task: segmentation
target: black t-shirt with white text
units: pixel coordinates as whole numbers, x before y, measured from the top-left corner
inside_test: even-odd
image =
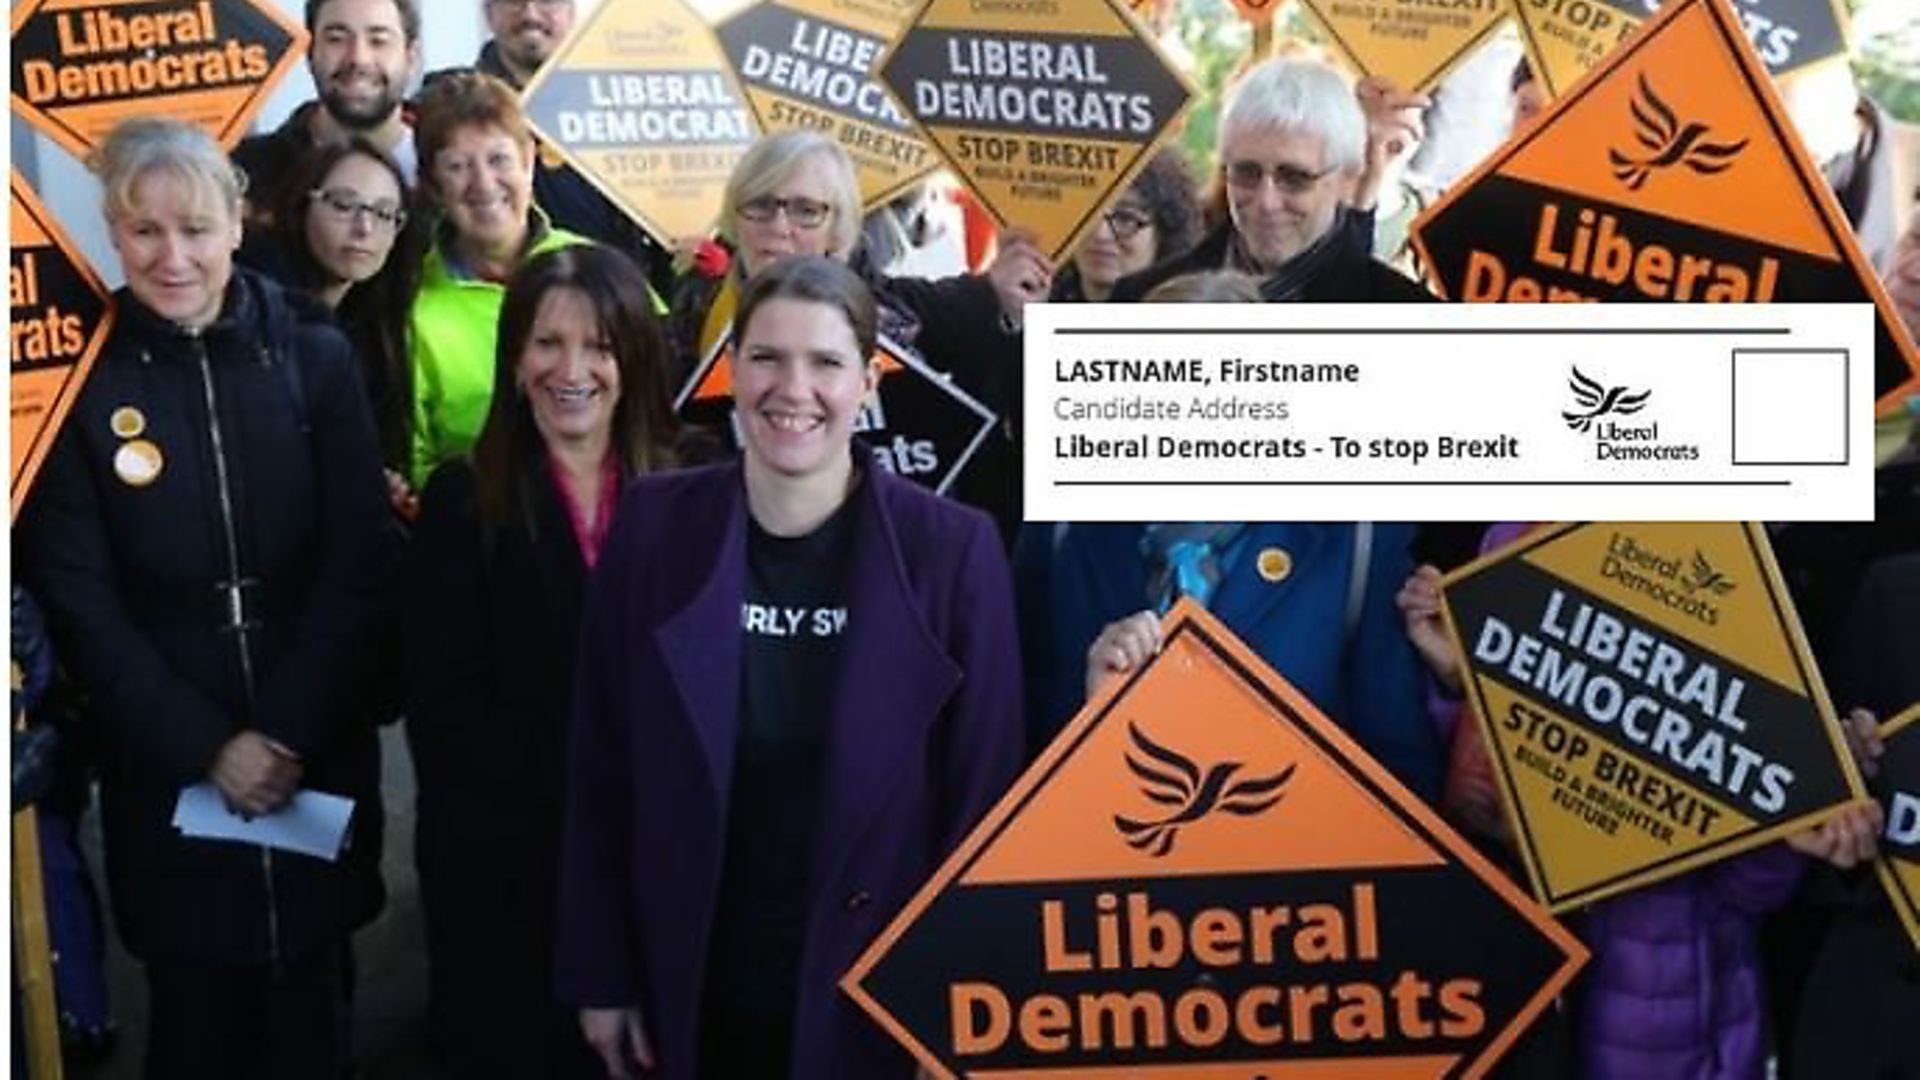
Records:
[[[739,710],[723,872],[709,957],[705,1009],[710,1023],[728,1027],[751,1019],[787,1023],[796,1005],[799,962],[806,929],[809,859],[822,806],[829,744],[829,714],[847,622],[846,585],[852,535],[850,505],[844,505],[808,535],[783,539],[750,524],[747,583],[741,618],[743,640]],[[770,1036],[762,1025],[758,1038]]]

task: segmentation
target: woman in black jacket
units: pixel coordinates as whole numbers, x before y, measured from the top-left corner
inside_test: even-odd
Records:
[[[470,459],[441,465],[426,487],[405,574],[411,686],[408,724],[418,777],[418,854],[430,963],[430,1009],[438,1050],[456,1077],[560,1077],[597,1075],[571,1013],[556,1006],[553,989],[553,901],[563,795],[564,736],[570,711],[582,592],[627,481],[671,464],[673,428],[665,374],[665,351],[640,268],[611,247],[570,247],[535,257],[518,271],[507,289],[501,314],[491,406]]]
[[[116,128],[97,156],[112,239],[126,275],[114,331],[62,431],[26,510],[21,547],[28,579],[47,609],[63,659],[84,691],[100,760],[107,867],[120,936],[146,967],[151,995],[148,1077],[338,1077],[342,943],[380,907],[378,753],[366,697],[366,640],[378,620],[392,548],[375,438],[352,350],[322,310],[231,264],[240,239],[240,180],[216,143],[180,121],[133,119]],[[346,848],[331,860],[234,841],[188,838],[171,825],[183,789],[211,784],[232,812],[252,818],[279,813],[309,789],[343,795],[356,801]]]

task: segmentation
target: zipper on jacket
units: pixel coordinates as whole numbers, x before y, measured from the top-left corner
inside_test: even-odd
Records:
[[[243,591],[245,582],[241,577],[230,482],[224,451],[224,443],[209,355],[203,338],[196,332],[191,337],[200,372],[207,415],[228,572],[228,580],[220,586],[225,591],[229,624],[225,629],[234,633],[241,667],[243,695],[247,709],[251,710],[255,688],[246,608]],[[268,957],[270,965],[277,970],[280,960],[278,910],[271,849],[261,846],[260,851],[267,902]]]

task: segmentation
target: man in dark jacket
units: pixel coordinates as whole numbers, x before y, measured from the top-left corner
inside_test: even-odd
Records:
[[[624,251],[642,267],[655,291],[663,297],[673,294],[674,278],[671,254],[543,141],[539,146],[534,189],[535,200],[557,226]],[[492,35],[475,61],[474,70],[497,77],[521,91],[572,30],[576,13],[574,0],[484,0],[484,12]]]
[[[1268,301],[1396,302],[1432,299],[1422,288],[1371,256],[1371,238],[1349,227],[1346,199],[1365,164],[1368,135],[1367,120],[1346,81],[1326,65],[1306,60],[1271,60],[1252,69],[1236,84],[1221,115],[1219,152],[1230,218],[1190,251],[1122,279],[1113,288],[1114,301],[1138,300],[1171,278],[1198,271],[1237,270],[1261,279],[1261,296]]]
[[[305,23],[311,38],[307,59],[318,97],[297,109],[278,129],[246,138],[233,150],[232,159],[247,174],[248,228],[270,227],[272,210],[280,204],[280,188],[292,167],[314,146],[361,135],[393,156],[410,182],[415,173],[411,129],[403,109],[407,88],[420,71],[420,15],[416,0],[306,0]]]

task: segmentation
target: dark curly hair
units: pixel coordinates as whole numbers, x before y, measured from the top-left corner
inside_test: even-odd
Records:
[[[1156,243],[1153,261],[1157,262],[1185,252],[1198,241],[1203,230],[1202,214],[1197,184],[1182,155],[1177,150],[1167,149],[1157,154],[1136,177],[1130,191],[1141,199],[1154,220]]]

